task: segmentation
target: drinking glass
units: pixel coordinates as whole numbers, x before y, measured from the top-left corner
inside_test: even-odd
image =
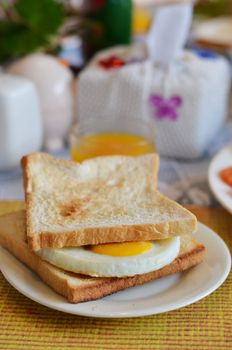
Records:
[[[127,155],[136,156],[156,152],[155,139],[155,128],[152,121],[146,121],[139,119],[126,119],[128,118],[114,120],[102,118],[90,118],[86,121],[83,121],[79,124],[74,125],[70,135],[70,148],[71,158],[76,161],[80,162],[86,159],[106,155]]]

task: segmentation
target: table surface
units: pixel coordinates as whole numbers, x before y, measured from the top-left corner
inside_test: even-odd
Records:
[[[22,295],[11,286],[0,273],[0,308],[1,312],[0,323],[0,349],[8,350],[19,349],[41,350],[54,349],[103,349],[107,350],[114,349],[126,349],[130,350],[137,349],[188,350],[205,350],[232,349],[232,273],[220,288],[209,296],[198,302],[182,309],[158,315],[125,319],[94,319],[66,314],[40,305]],[[198,219],[219,233],[231,250],[232,246],[232,216],[221,208],[204,208],[190,207],[191,211],[197,215]],[[0,214],[20,209],[23,204],[19,202],[0,202]]]

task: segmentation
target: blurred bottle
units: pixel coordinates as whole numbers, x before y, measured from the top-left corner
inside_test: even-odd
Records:
[[[97,51],[104,48],[122,44],[128,44],[131,42],[132,30],[132,0],[86,0],[84,2],[82,10],[86,19],[86,32],[84,46],[85,55],[89,58]]]
[[[61,37],[60,40],[60,49],[59,56],[61,60],[62,63],[71,69],[74,75],[77,75],[82,68],[84,64],[83,51],[82,42],[81,38],[77,35],[66,35],[68,36]]]

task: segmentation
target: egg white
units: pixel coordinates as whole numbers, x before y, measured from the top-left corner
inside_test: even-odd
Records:
[[[56,266],[68,271],[79,273],[96,277],[121,277],[130,276],[147,273],[161,268],[170,263],[178,256],[180,248],[180,236],[168,239],[156,241],[151,241],[152,245],[151,249],[143,253],[133,256],[118,257],[100,254],[93,252],[82,247],[73,247],[57,249],[44,248],[37,252],[41,258]]]

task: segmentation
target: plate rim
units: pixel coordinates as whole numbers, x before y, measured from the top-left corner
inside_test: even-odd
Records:
[[[78,316],[83,316],[97,318],[130,318],[146,316],[150,315],[154,315],[179,309],[183,307],[187,306],[199,301],[213,292],[221,286],[228,276],[230,272],[231,268],[231,256],[230,251],[228,247],[222,238],[213,230],[200,222],[198,222],[199,228],[207,231],[212,235],[214,240],[220,241],[220,243],[224,251],[226,264],[223,272],[219,279],[209,287],[197,293],[193,296],[189,298],[185,299],[174,304],[168,304],[163,306],[142,310],[134,310],[128,311],[124,313],[120,313],[109,312],[108,314],[94,311],[95,310],[84,312],[86,311],[70,310],[66,310],[62,307],[51,305],[50,303],[30,295],[31,294],[22,289],[15,283],[4,269],[4,267],[0,266],[1,271],[5,279],[19,292],[28,298],[36,302],[41,305],[45,306],[51,309]],[[11,257],[17,259],[16,257],[5,249],[1,247],[0,254],[2,249],[6,253]],[[34,273],[37,277],[37,274],[27,266],[20,261],[20,262],[28,271]],[[45,284],[49,288],[43,281],[39,278],[41,283]],[[104,300],[104,298],[101,298],[100,301]],[[68,305],[73,305],[73,304],[68,303],[67,301]],[[55,293],[57,292],[51,290]],[[161,308],[163,310],[158,310]],[[154,283],[157,281],[153,281]],[[77,306],[80,304],[76,304]],[[94,301],[97,302],[98,300]]]

